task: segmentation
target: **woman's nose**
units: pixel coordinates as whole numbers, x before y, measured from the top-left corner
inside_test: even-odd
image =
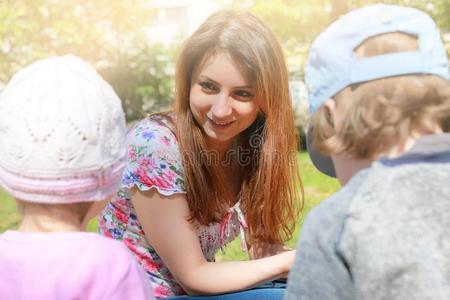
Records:
[[[220,118],[228,117],[232,112],[232,108],[231,106],[232,102],[232,98],[226,93],[220,94],[219,93],[217,98],[214,102],[212,106],[211,111],[214,117],[219,119]]]

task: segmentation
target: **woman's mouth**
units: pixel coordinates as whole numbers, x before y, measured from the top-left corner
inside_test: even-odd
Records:
[[[225,122],[219,121],[215,121],[209,118],[208,119],[208,120],[212,127],[218,129],[225,129],[229,127],[230,127],[231,124],[235,122],[233,121]]]

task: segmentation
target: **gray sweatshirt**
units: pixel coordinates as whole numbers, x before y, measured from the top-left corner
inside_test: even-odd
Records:
[[[308,214],[299,241],[296,260],[288,278],[288,289],[285,295],[285,300],[298,299],[326,300],[331,299],[400,299],[408,300],[417,299],[450,300],[450,134],[439,134],[421,138],[413,149],[401,157],[394,159],[382,159],[372,164],[370,168],[360,171],[338,192],[323,202]]]

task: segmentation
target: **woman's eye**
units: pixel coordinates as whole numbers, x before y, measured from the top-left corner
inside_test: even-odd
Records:
[[[254,95],[251,92],[243,90],[239,90],[234,93],[238,98],[250,99],[253,98]]]
[[[214,84],[207,82],[200,82],[199,84],[203,90],[207,92],[207,93],[211,93],[219,91],[218,90],[218,89]]]

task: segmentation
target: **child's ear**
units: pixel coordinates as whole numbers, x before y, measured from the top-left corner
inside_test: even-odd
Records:
[[[337,117],[336,108],[336,103],[334,99],[329,98],[329,99],[326,100],[323,105],[327,110],[330,116],[331,116],[331,120],[334,127],[334,129],[337,133],[340,129],[340,123]]]

